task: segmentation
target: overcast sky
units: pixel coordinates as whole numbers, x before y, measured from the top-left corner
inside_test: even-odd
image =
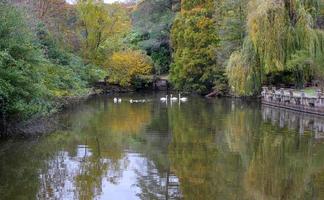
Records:
[[[109,3],[118,2],[122,2],[125,0],[104,0],[105,3]],[[75,0],[65,0],[70,3],[76,2],[75,1]]]

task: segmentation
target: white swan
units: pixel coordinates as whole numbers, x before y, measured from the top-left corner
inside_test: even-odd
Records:
[[[113,100],[114,103],[121,103],[122,101],[122,99],[120,98],[116,98],[116,96]]]
[[[160,98],[161,101],[167,101],[168,95],[167,95],[164,97]]]
[[[188,100],[188,98],[186,97],[181,97],[181,93],[179,93],[179,101],[183,101],[184,102]]]
[[[145,99],[140,99],[136,100],[134,99],[135,100],[131,99],[130,100],[129,102],[132,103],[145,103],[149,101]]]
[[[172,93],[171,95],[170,101],[171,99],[171,101],[175,101],[179,99],[177,97],[173,97]]]

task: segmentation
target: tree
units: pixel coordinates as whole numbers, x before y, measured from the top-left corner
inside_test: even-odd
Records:
[[[54,111],[59,105],[53,101],[54,97],[70,96],[80,95],[87,92],[86,86],[89,81],[97,78],[97,68],[92,65],[85,65],[81,58],[69,52],[57,43],[54,36],[51,34],[43,23],[39,22],[37,27],[30,27],[28,22],[29,18],[24,15],[24,11],[12,5],[0,3],[0,10],[0,102],[1,106],[0,110],[1,116],[0,118],[5,120],[14,118],[18,121],[27,117],[37,114],[42,115]]]
[[[108,68],[109,80],[111,82],[120,84],[122,86],[130,86],[135,77],[138,76],[150,75],[152,70],[152,63],[151,59],[140,51],[136,51],[126,50],[128,51],[116,52],[114,53],[109,61],[107,62],[106,67]]]
[[[217,49],[217,60],[218,64],[225,67],[230,56],[232,52],[239,50],[243,43],[246,33],[246,23],[247,7],[249,0],[214,0],[215,5],[216,5],[214,17],[216,22],[216,26],[219,34],[220,43]]]
[[[39,67],[41,59],[41,51],[34,46],[32,41],[33,39],[32,34],[28,28],[22,16],[16,8],[2,3],[0,3],[0,84],[0,97],[2,104],[0,112],[10,116],[24,113],[25,114],[30,114],[42,109],[41,99],[44,94],[44,88],[41,83],[41,79],[39,71],[37,71],[37,67]]]
[[[251,67],[255,69],[241,76],[250,77],[251,73],[258,74],[259,79],[255,79],[258,85],[257,90],[260,90],[261,84],[264,83],[273,84],[284,83],[284,80],[289,79],[288,83],[294,82],[297,87],[303,87],[305,82],[312,80],[315,75],[319,75],[323,68],[322,60],[324,51],[324,31],[316,28],[314,16],[319,12],[318,1],[296,1],[298,0],[288,1],[283,0],[281,1],[269,0],[265,1],[251,0],[248,11],[247,20],[247,35],[246,41],[251,41],[253,49],[244,47],[241,51],[241,57],[255,58],[249,60],[242,65]],[[232,59],[237,59],[237,56],[232,56],[228,63],[228,72],[235,68],[234,63],[238,63]],[[234,73],[228,73],[229,77],[231,83],[235,83]],[[242,88],[245,94],[251,95],[250,88]]]
[[[177,10],[177,6],[179,3],[179,1],[166,0],[145,0],[138,3],[132,13],[133,33],[129,37],[130,42],[134,44],[141,49],[146,51],[148,55],[153,59],[154,65],[155,73],[159,74],[168,72],[171,61],[170,33],[170,30]]]
[[[198,1],[186,0],[182,2],[182,9],[176,18],[173,25],[171,36],[172,46],[174,50],[173,58],[173,62],[171,66],[171,79],[176,88],[203,93],[209,92],[218,80],[221,85],[223,82],[223,69],[217,65],[216,54],[216,48],[219,43],[219,39],[215,25],[215,21],[213,17],[213,0]]]
[[[106,58],[107,54],[107,49],[103,48],[105,43],[108,39],[112,39],[118,40],[123,34],[129,30],[130,24],[130,20],[126,9],[119,4],[104,5],[103,1],[87,0],[79,0],[77,3],[77,7],[81,29],[80,28],[81,40],[83,45],[82,49],[84,57],[93,63],[100,65],[103,63]]]
[[[64,0],[8,0],[13,4],[20,8],[24,8],[26,12],[27,23],[33,28],[31,29],[36,29],[40,22],[44,24],[49,31],[54,37],[57,43],[58,43],[62,46],[69,47],[73,45],[71,41],[75,41],[75,32],[72,21],[75,16],[74,7],[70,5]]]
[[[229,84],[234,95],[243,96],[250,96],[254,95],[258,93],[261,86],[261,72],[259,66],[259,61],[257,57],[257,53],[256,53],[251,41],[247,38],[243,44],[242,50],[237,51],[232,53],[227,64],[226,73],[228,80]]]

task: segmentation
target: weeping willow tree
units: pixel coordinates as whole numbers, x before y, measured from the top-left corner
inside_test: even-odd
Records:
[[[235,95],[242,96],[250,96],[254,95],[258,91],[261,86],[261,77],[262,75],[258,55],[254,48],[251,40],[247,37],[244,41],[242,49],[233,53],[232,54],[227,65],[226,72],[228,77],[228,81],[231,88]]]
[[[297,86],[303,86],[305,81],[313,80],[317,74],[321,76],[323,70],[324,42],[323,38],[324,32],[323,30],[315,28],[315,21],[319,13],[319,1],[311,0],[251,0],[249,4],[249,10],[247,18],[247,41],[251,41],[252,45],[252,49],[243,47],[239,53],[235,53],[231,56],[227,66],[227,74],[229,78],[229,82],[234,93],[238,95],[251,95],[260,89],[261,84],[267,81],[266,79],[273,74],[283,74],[290,71],[293,80]],[[257,72],[259,79],[253,79]]]

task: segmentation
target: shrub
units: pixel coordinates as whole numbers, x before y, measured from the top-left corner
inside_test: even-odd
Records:
[[[126,87],[131,85],[131,81],[137,76],[143,75],[147,75],[151,74],[152,68],[152,60],[146,55],[140,51],[133,51],[129,50],[127,51],[123,51],[114,53],[111,58],[107,63],[106,66],[108,70],[109,81],[115,83],[119,84],[122,86]]]

